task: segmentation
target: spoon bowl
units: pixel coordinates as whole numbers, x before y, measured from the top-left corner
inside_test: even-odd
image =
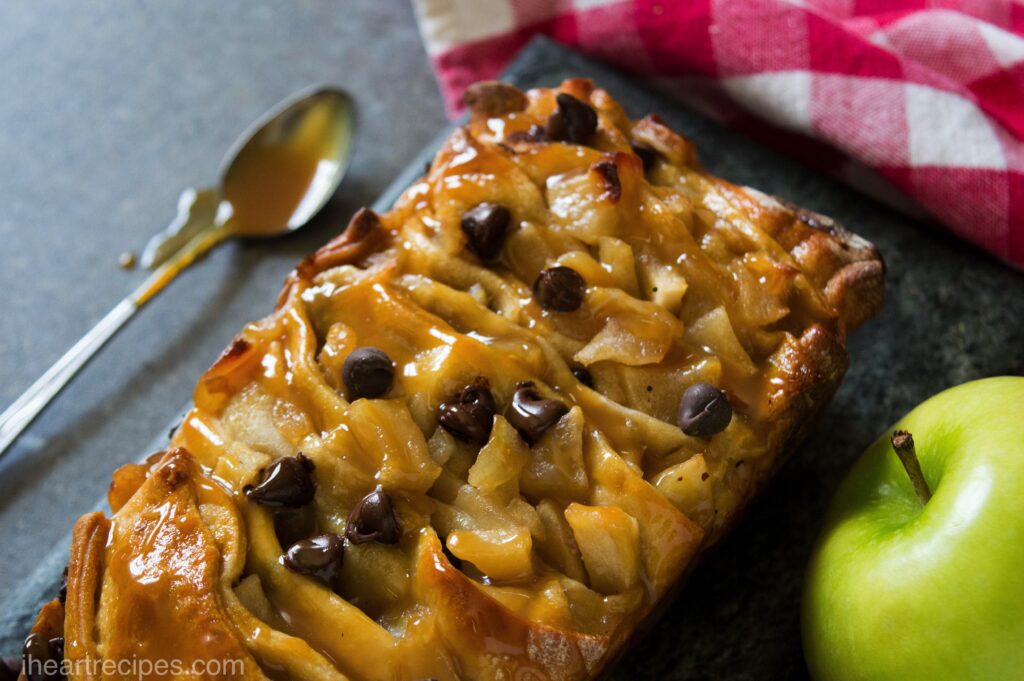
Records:
[[[332,197],[347,171],[356,121],[355,104],[347,93],[332,86],[316,86],[302,91],[279,103],[247,128],[231,146],[222,161],[219,184],[214,187],[185,190],[179,200],[177,216],[168,227],[151,238],[142,253],[141,264],[151,270],[185,251],[187,245],[205,236],[204,251],[228,237],[265,238],[286,234],[308,223]]]
[[[234,235],[248,237],[268,237],[290,232],[306,224],[332,197],[346,172],[350,154],[355,108],[350,97],[338,88],[320,86],[297,94],[271,110],[242,134],[225,156],[222,166],[221,194],[231,209],[228,219]]]

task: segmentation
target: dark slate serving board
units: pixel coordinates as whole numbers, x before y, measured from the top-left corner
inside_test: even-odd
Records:
[[[556,84],[566,77],[586,76],[611,92],[634,117],[654,111],[695,143],[707,169],[734,182],[753,186],[831,216],[879,246],[889,267],[887,302],[881,315],[854,334],[849,343],[852,364],[843,385],[816,430],[721,548],[699,569],[677,601],[651,630],[614,668],[612,679],[754,681],[807,679],[801,651],[798,613],[803,571],[828,500],[855,457],[891,423],[926,397],[957,383],[993,375],[1024,374],[1024,276],[935,228],[906,218],[645,88],[641,81],[590,60],[541,38],[524,49],[505,76],[522,87]],[[5,605],[7,616],[0,625],[0,652],[15,653],[40,603],[54,596],[67,553],[66,543],[40,566],[18,595]],[[385,210],[403,189],[420,175],[443,136],[417,156],[374,206]],[[147,451],[163,447],[167,437],[165,428]]]

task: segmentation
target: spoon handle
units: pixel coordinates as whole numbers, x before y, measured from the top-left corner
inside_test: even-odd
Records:
[[[149,276],[134,292],[120,302],[38,379],[12,404],[0,416],[0,456],[70,380],[94,355],[134,314],[141,307],[168,284],[181,271],[193,263],[197,258],[232,234],[230,224],[215,224],[198,234],[177,253]]]

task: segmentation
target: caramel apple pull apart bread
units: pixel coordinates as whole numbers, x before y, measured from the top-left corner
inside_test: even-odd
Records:
[[[882,303],[883,265],[874,247],[827,219],[709,175],[698,164],[693,146],[653,115],[633,122],[608,94],[585,80],[569,80],[556,89],[521,91],[498,82],[479,83],[466,94],[472,119],[450,136],[425,176],[385,215],[361,209],[342,234],[301,263],[289,277],[273,315],[247,326],[199,382],[193,407],[165,452],[116,471],[109,496],[114,515],[87,514],[75,526],[65,597],[45,606],[26,647],[28,661],[64,657],[74,679],[141,677],[100,663],[121,660],[181,662],[178,678],[210,677],[390,681],[426,679],[586,679],[595,677],[729,527],[830,400],[847,366],[843,335],[873,315]]]

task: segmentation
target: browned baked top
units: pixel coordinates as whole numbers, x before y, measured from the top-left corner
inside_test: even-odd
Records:
[[[593,677],[732,521],[833,393],[846,367],[843,336],[882,304],[883,266],[874,248],[826,219],[704,173],[690,143],[652,116],[632,122],[607,93],[580,79],[561,86],[522,93],[502,83],[480,83],[467,94],[473,118],[451,135],[427,172],[386,215],[360,210],[344,233],[295,268],[272,315],[247,327],[196,386],[194,407],[162,456],[118,470],[111,488],[112,518],[88,514],[76,526],[65,608],[55,602],[43,610],[36,630],[63,637],[70,661],[134,658],[244,661],[221,676],[309,679],[579,679]]]

